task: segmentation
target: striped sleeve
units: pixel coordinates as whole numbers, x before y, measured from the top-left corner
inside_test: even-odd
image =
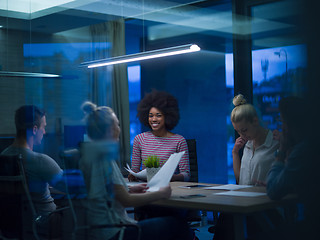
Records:
[[[187,143],[185,139],[181,136],[181,139],[178,144],[177,148],[177,152],[180,152],[185,151],[185,153],[181,159],[179,163],[179,172],[184,175],[184,181],[189,181],[190,177],[190,170],[189,155]]]
[[[141,155],[141,133],[134,138],[134,140],[133,147],[131,167],[134,172],[139,172],[142,160]]]

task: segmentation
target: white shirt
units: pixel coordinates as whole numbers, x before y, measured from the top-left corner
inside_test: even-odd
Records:
[[[240,175],[239,182],[240,185],[255,185],[256,181],[261,181],[266,182],[267,174],[270,169],[272,164],[275,159],[274,153],[278,149],[279,145],[278,141],[273,139],[273,134],[269,129],[266,139],[264,143],[253,151],[253,142],[254,141],[250,140],[246,143],[241,161]]]
[[[80,162],[80,169],[82,170],[87,189],[87,199],[81,203],[86,210],[87,218],[90,225],[108,224],[131,223],[135,223],[136,221],[128,216],[124,207],[117,200],[113,199],[114,197],[111,186],[114,184],[123,185],[128,191],[128,188],[117,164],[111,157],[113,156],[113,151],[118,150],[111,144],[104,144],[101,142],[100,148],[105,147],[105,149],[99,149],[99,143],[95,142],[90,144],[83,145],[81,154],[82,156]],[[106,240],[110,239],[122,229],[119,228],[101,228],[99,229],[91,230],[89,238],[91,240]],[[109,156],[112,159],[108,159]]]

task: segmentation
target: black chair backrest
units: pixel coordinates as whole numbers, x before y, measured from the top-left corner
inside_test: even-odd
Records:
[[[16,155],[12,156],[8,156],[0,155],[0,194],[7,195],[24,194],[23,176],[21,175],[19,165],[19,160],[20,162],[19,156]]]
[[[197,157],[196,140],[194,139],[186,139],[188,147],[189,154],[190,170],[191,176],[189,181],[192,182],[198,182],[198,168]]]
[[[13,143],[15,138],[14,136],[0,136],[0,153]]]
[[[23,166],[23,160],[21,155],[14,155],[10,156],[4,155],[0,155],[0,214],[1,230],[3,234],[12,237],[17,237],[22,239],[23,235],[23,222],[24,206],[27,206],[23,203],[28,199],[29,204],[32,204],[32,210],[35,215],[34,205],[33,206],[28,188]]]

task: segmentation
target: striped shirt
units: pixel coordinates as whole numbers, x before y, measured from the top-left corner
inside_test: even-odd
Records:
[[[188,150],[187,143],[184,137],[175,133],[173,136],[167,137],[157,137],[150,131],[139,134],[135,137],[133,145],[132,162],[132,170],[136,172],[140,171],[142,164],[142,169],[146,168],[143,163],[143,162],[148,156],[153,155],[157,155],[160,159],[160,167],[167,161],[171,154],[180,152],[185,151],[185,153],[181,159],[176,173],[180,173],[184,175],[184,180],[188,181],[190,177],[190,172],[189,155]]]

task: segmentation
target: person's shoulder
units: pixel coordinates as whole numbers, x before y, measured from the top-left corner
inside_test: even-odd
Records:
[[[22,154],[23,157],[25,157],[31,150],[24,148],[17,147],[12,145],[9,146],[1,152],[1,155],[15,155]]]
[[[51,157],[43,153],[33,152],[35,154],[39,157],[42,158],[49,160],[53,160]]]
[[[39,161],[51,162],[55,162],[55,160],[49,156],[45,154],[33,151],[29,151],[31,152],[29,154],[33,156],[33,158],[38,160]]]
[[[148,132],[144,132],[139,134],[135,136],[134,141],[134,145],[136,146],[144,143],[145,142],[150,140],[153,136],[153,135],[149,130]]]
[[[145,131],[147,132],[143,132],[137,135],[136,134],[136,138],[140,138],[145,136],[149,136],[151,133],[152,135],[151,131]]]
[[[273,132],[270,130],[268,130],[267,138],[266,139],[265,143],[267,147],[279,146],[277,145],[281,144],[279,142],[279,140],[275,139]]]
[[[187,143],[186,139],[181,135],[179,134],[175,134],[168,138],[170,141],[175,142],[178,144],[186,145],[187,147]]]
[[[171,137],[176,139],[180,141],[185,141],[186,140],[182,135],[178,134],[175,134],[171,136]]]
[[[144,132],[137,135],[136,136],[135,138],[141,140],[147,138],[153,137],[153,135],[151,131],[146,131],[148,132]]]

